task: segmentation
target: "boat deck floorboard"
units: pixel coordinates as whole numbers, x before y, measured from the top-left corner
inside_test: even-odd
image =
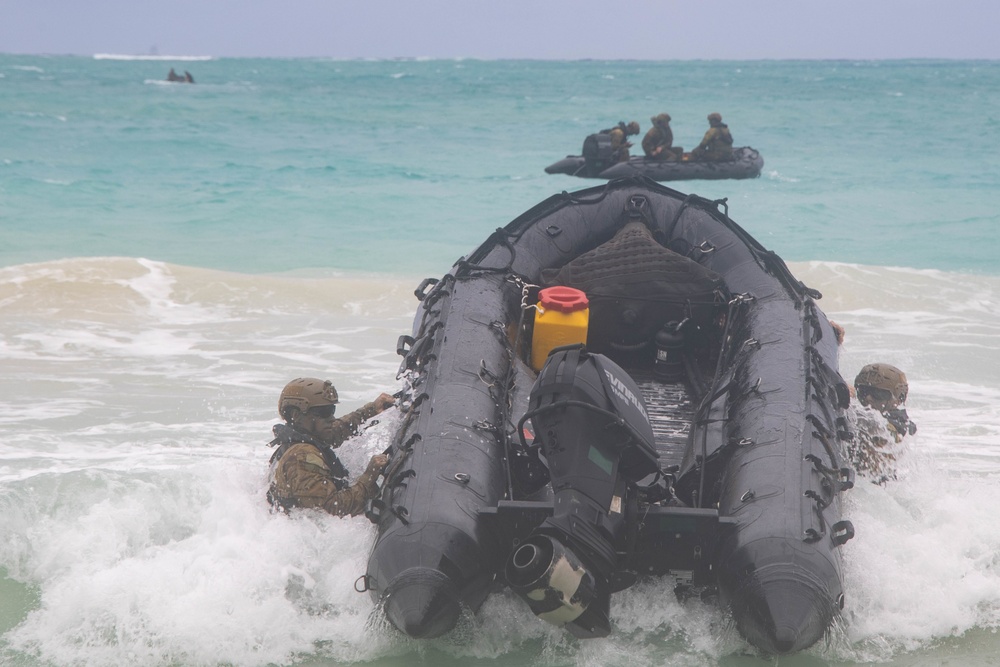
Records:
[[[650,422],[654,431],[656,448],[663,468],[681,464],[688,441],[690,430],[696,407],[685,384],[681,383],[664,383],[654,379],[651,372],[630,372],[642,392]]]

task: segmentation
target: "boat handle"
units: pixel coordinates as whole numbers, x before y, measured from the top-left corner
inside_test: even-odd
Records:
[[[840,490],[843,491],[853,488],[855,484],[855,469],[843,466],[840,470],[841,481],[840,479]]]
[[[405,507],[401,505],[396,506],[392,507],[392,511],[404,526],[409,525],[408,516],[408,511]]]
[[[847,520],[842,520],[832,525],[831,529],[832,531],[831,537],[836,546],[841,546],[855,536],[855,530],[851,521]]]
[[[355,591],[359,593],[363,593],[368,591],[372,589],[370,582],[370,575],[366,574],[362,575],[355,581],[354,586]],[[359,581],[363,587],[359,588]]]
[[[412,347],[415,341],[413,337],[405,334],[398,337],[396,348],[396,352],[398,356],[406,356],[406,355]]]
[[[381,519],[382,511],[385,506],[384,502],[379,498],[372,498],[368,503],[365,513],[366,518],[372,523],[377,525]]]
[[[423,301],[427,295],[427,288],[437,284],[440,280],[436,278],[425,278],[419,285],[414,292],[414,294],[419,301]]]

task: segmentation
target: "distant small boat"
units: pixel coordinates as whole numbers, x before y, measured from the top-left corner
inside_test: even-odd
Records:
[[[643,156],[633,156],[627,162],[609,163],[599,157],[569,156],[545,168],[547,174],[565,174],[586,178],[613,179],[641,175],[656,181],[693,180],[745,179],[758,177],[762,170],[764,161],[759,152],[750,146],[733,148],[734,160],[718,162],[684,160],[674,161],[651,160]]]
[[[183,76],[176,73],[172,67],[168,74],[166,81],[180,83],[195,83],[191,74],[185,70]]]

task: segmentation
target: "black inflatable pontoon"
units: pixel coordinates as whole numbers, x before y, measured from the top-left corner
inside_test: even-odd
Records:
[[[613,163],[598,156],[569,156],[545,168],[547,174],[564,174],[587,178],[614,179],[635,176],[644,176],[656,181],[693,180],[744,179],[760,177],[764,162],[758,151],[750,147],[738,147],[733,149],[734,159],[730,161],[715,162],[701,161],[661,161],[648,159],[643,156],[633,156],[626,162]]]
[[[551,197],[496,232],[440,280],[427,279],[415,292],[420,301],[412,335],[400,337],[401,375],[406,378],[403,419],[392,445],[383,489],[368,515],[379,527],[364,580],[393,626],[413,637],[436,637],[451,630],[464,610],[475,611],[499,582],[517,592],[537,616],[584,638],[611,633],[610,595],[647,576],[672,576],[679,591],[717,591],[745,639],[768,654],[784,654],[806,648],[821,638],[844,603],[839,547],[853,536],[853,527],[840,515],[840,493],[853,485],[854,474],[841,459],[839,439],[848,438],[843,413],[850,395],[837,369],[837,346],[831,325],[814,301],[821,296],[794,278],[778,256],[766,250],[728,217],[726,203],[678,193],[643,177]],[[544,361],[530,358],[537,287],[555,283],[585,291],[590,304],[587,345],[555,348]]]

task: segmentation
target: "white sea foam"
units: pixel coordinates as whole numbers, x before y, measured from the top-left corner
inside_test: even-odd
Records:
[[[938,461],[930,456],[917,456],[919,463],[904,481],[881,487],[862,483],[849,497],[847,512],[862,539],[855,539],[845,547],[850,635],[862,660],[886,659],[881,650],[913,649],[931,637],[959,636],[975,627],[996,628],[1000,622],[1000,576],[995,555],[1000,551],[1000,530],[991,516],[1000,496],[995,480],[940,470]],[[912,446],[918,447],[927,436],[919,435]]]
[[[138,61],[206,61],[213,60],[214,56],[200,55],[161,55],[151,54],[143,55],[121,54],[112,54],[103,53],[99,54],[94,54],[93,59],[99,60]]]
[[[373,653],[379,646],[365,630],[373,602],[353,589],[353,581],[365,571],[364,557],[373,535],[367,522],[342,520],[317,512],[300,512],[289,516],[271,513],[263,502],[265,453],[257,447],[258,456],[233,460],[231,456],[200,456],[162,468],[140,464],[137,471],[94,465],[91,472],[62,473],[60,486],[81,501],[62,516],[37,515],[33,501],[16,508],[8,523],[37,525],[24,544],[0,546],[5,562],[12,562],[10,548],[24,549],[34,564],[30,575],[44,582],[41,606],[7,638],[20,648],[35,647],[45,659],[61,664],[81,660],[89,664],[168,664],[179,656],[195,664],[231,663],[255,666],[289,661],[295,653],[312,652],[320,643],[339,659],[357,659]],[[366,457],[383,448],[394,416],[388,415],[356,444],[345,449],[347,465],[360,470]],[[51,476],[11,486],[23,501],[53,492]],[[228,443],[243,451],[251,450],[248,442]]]
[[[301,652],[340,661],[368,660],[418,649],[417,644],[370,623],[371,600],[353,592],[353,580],[364,571],[371,525],[306,513],[292,517],[269,514],[262,500],[276,391],[296,374],[334,377],[348,408],[394,386],[395,338],[409,329],[413,307],[412,286],[369,278],[246,276],[122,258],[73,260],[0,269],[0,352],[7,372],[0,406],[7,447],[0,458],[1,504],[6,532],[20,537],[0,548],[9,576],[39,587],[41,602],[6,639],[58,664],[143,664],[285,663]],[[899,480],[882,487],[862,481],[845,500],[859,535],[844,547],[848,609],[841,638],[815,650],[845,660],[886,660],[944,637],[998,625],[1000,529],[990,529],[1000,473],[999,315],[992,308],[1000,279],[953,274],[812,262],[790,265],[798,277],[825,293],[821,305],[847,329],[841,370],[849,380],[862,364],[878,359],[901,366],[910,377],[909,413],[920,429],[908,442]],[[614,597],[615,632],[606,642],[579,642],[537,621],[515,597],[504,593],[491,599],[454,637],[432,644],[452,660],[476,659],[538,645],[555,661],[582,664],[712,664],[743,646],[737,634],[712,604],[674,601],[668,582],[651,581]],[[359,471],[371,454],[385,448],[398,415],[390,414],[342,453],[348,468]],[[49,509],[54,498],[65,510]]]
[[[784,175],[776,170],[768,170],[765,175],[768,179],[780,182],[795,183],[799,181],[799,179],[794,177]]]

